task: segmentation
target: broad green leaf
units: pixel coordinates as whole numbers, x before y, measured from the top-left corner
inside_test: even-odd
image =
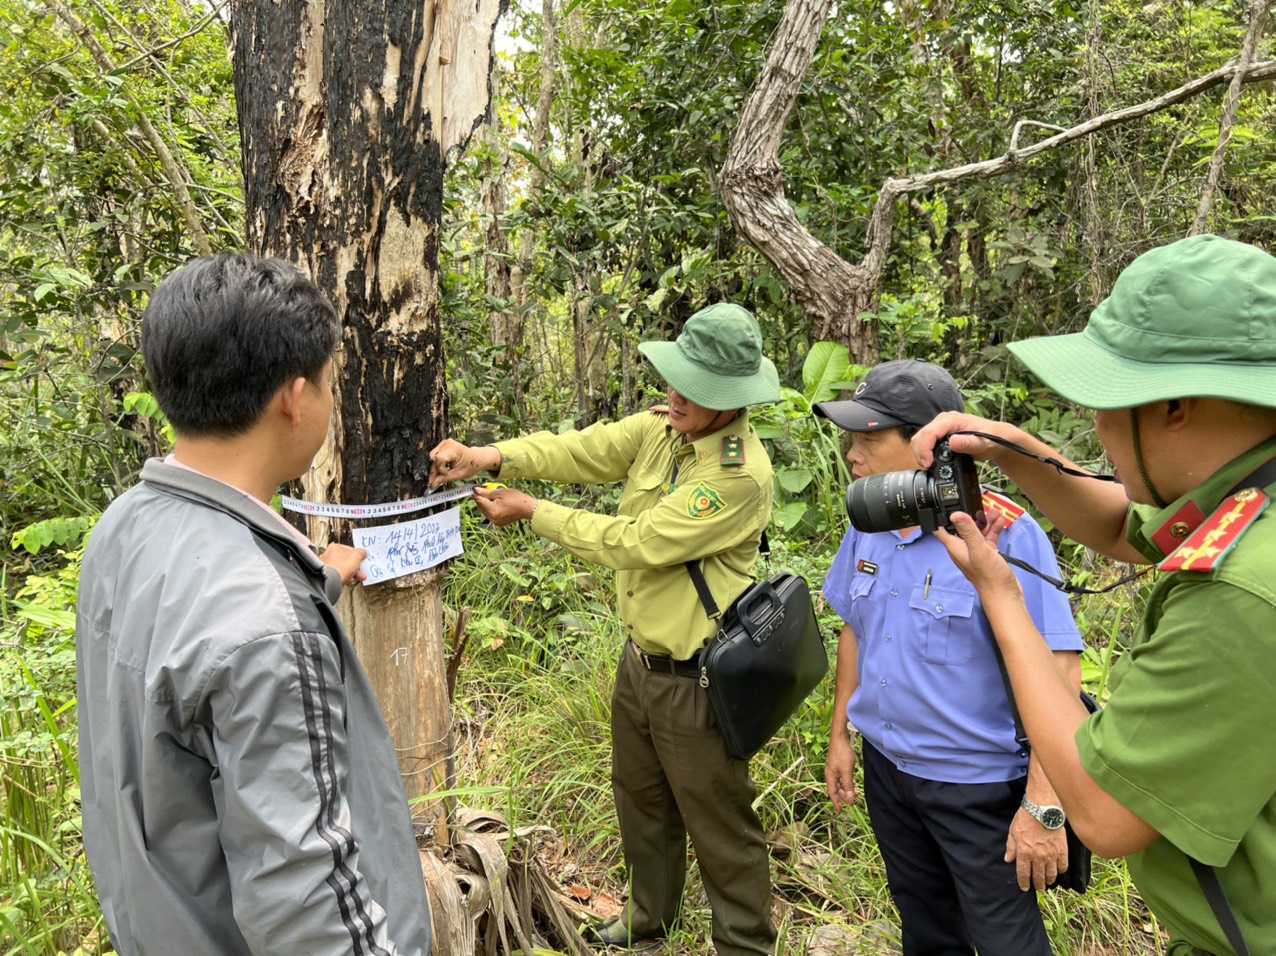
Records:
[[[813,473],[805,467],[793,467],[791,468],[780,468],[776,473],[777,480],[786,491],[795,494],[802,492],[813,480]]]
[[[837,394],[836,384],[848,379],[851,366],[848,348],[844,344],[829,342],[818,342],[810,349],[803,366],[803,388],[806,399],[812,404],[833,399]]]
[[[792,502],[773,510],[773,521],[781,528],[787,530],[796,526],[802,519],[808,508],[807,504],[803,502]]]

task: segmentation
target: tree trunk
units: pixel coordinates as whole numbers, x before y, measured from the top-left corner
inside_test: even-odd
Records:
[[[1225,109],[1220,120],[1218,142],[1211,160],[1197,214],[1188,235],[1196,235],[1205,231],[1209,218],[1212,202],[1222,176],[1224,161],[1238,111],[1243,77],[1253,59],[1266,25],[1269,5],[1268,0],[1251,0],[1249,11],[1250,22],[1235,73],[1230,84]]]
[[[829,13],[831,0],[789,0],[772,44],[767,61],[744,109],[720,177],[720,188],[733,226],[776,268],[815,325],[816,337],[848,343],[853,361],[865,365],[875,364],[879,353],[875,325],[855,320],[874,305],[878,287],[867,267],[846,262],[802,226],[785,197],[783,171],[777,156],[781,139]]]
[[[297,0],[234,0],[231,27],[243,154],[248,245],[257,252],[290,259],[306,270],[337,306],[344,325],[332,434],[302,482],[307,499],[351,504],[390,501],[425,493],[429,450],[446,432],[447,400],[437,277],[444,163],[450,149],[463,145],[489,109],[493,30],[502,5],[500,0],[364,0],[352,3]],[[448,776],[451,717],[446,692],[440,595],[441,572],[434,570],[348,593],[339,607],[379,698],[400,757],[408,798],[423,796]],[[317,544],[350,537],[342,523],[311,518],[307,531]]]

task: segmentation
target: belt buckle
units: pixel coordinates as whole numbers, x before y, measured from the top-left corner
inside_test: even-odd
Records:
[[[632,643],[635,654],[640,663],[650,672],[652,669],[649,657],[645,652],[641,650],[636,643]]]

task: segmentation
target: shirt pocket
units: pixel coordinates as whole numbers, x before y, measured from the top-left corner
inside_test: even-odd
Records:
[[[654,506],[666,493],[664,486],[668,478],[648,469],[636,469],[630,473],[623,489],[617,512],[620,516],[633,517]]]
[[[875,633],[875,623],[880,617],[880,609],[875,608],[871,598],[872,593],[877,580],[874,576],[862,573],[854,573],[849,583],[850,616],[847,620],[852,626],[857,635],[869,635]]]
[[[954,666],[968,663],[971,657],[973,636],[976,629],[971,619],[975,608],[975,593],[933,586],[917,585],[913,589],[910,601],[912,624],[906,643],[910,656],[933,664]]]

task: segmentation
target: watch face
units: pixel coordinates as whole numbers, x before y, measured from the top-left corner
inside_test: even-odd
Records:
[[[1053,830],[1059,828],[1064,825],[1066,818],[1064,811],[1060,808],[1052,806],[1040,807],[1040,813],[1039,820],[1045,828]]]

